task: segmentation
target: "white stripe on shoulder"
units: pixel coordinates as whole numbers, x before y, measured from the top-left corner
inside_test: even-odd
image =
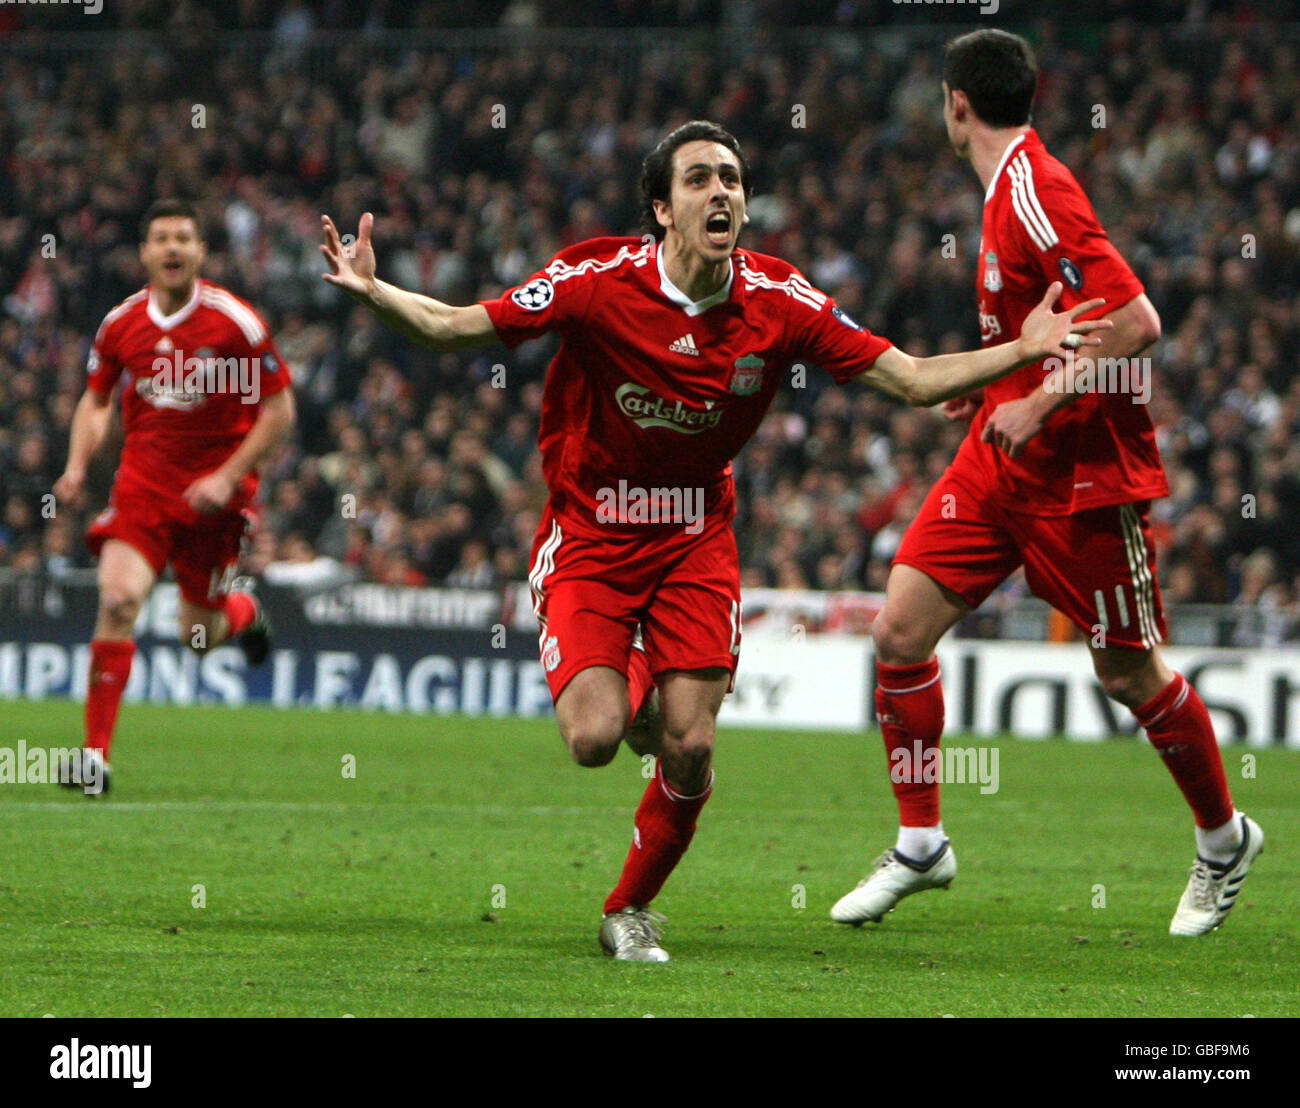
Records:
[[[1032,214],[1028,212],[1024,203],[1023,194],[1014,180],[1014,170],[1009,167],[1008,174],[1013,180],[1010,192],[1013,207],[1021,222],[1039,250],[1045,252],[1049,247],[1040,228],[1035,223]]]
[[[1026,151],[1022,151],[1016,158],[1023,163],[1024,176],[1026,187],[1026,195],[1041,224],[1047,231],[1053,245],[1058,242],[1059,238],[1037,195],[1034,180],[1032,164]]]
[[[554,258],[547,266],[545,271],[552,282],[556,283],[587,273],[596,273],[608,271],[629,262],[636,266],[644,265],[650,256],[651,243],[642,243],[640,247],[635,249],[628,245],[623,246],[611,257],[605,259],[589,258],[573,265]]]
[[[251,346],[256,346],[266,340],[267,331],[256,314],[226,290],[205,284],[201,296],[201,303],[220,312],[237,324]]]
[[[820,310],[827,301],[826,295],[815,288],[797,272],[791,273],[788,278],[780,281],[775,280],[762,271],[752,267],[743,255],[739,259],[742,279],[745,283],[746,292],[758,288],[780,291],[816,310]]]
[[[1012,183],[1012,199],[1017,211],[1041,250],[1049,249],[1060,241],[1036,194],[1031,166],[1026,152],[1020,151],[1009,164],[1008,170]]]
[[[138,291],[125,299],[108,312],[104,318],[97,332],[97,339],[109,325],[121,317],[144,300],[148,294],[148,287]]]

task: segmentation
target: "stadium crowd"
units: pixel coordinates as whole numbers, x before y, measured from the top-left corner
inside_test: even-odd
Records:
[[[515,41],[502,35],[328,31],[336,5],[237,5],[262,32],[225,39],[196,4],[179,4],[166,32],[117,47],[14,33],[0,61],[0,566],[61,568],[89,564],[79,535],[105,500],[114,458],[101,458],[93,504],[52,514],[47,496],[62,467],[90,340],[107,310],[141,285],[137,219],[154,197],[178,194],[199,203],[211,254],[204,273],[252,302],[268,319],[296,380],[301,416],[294,439],[263,473],[264,521],[249,566],[271,580],[320,581],[345,566],[368,581],[488,586],[522,578],[545,491],[535,445],[543,375],[552,345],[436,356],[399,338],[320,279],[319,213],[330,212],[344,231],[373,209],[381,276],[456,304],[492,296],[525,278],[564,245],[597,235],[637,233],[639,160],[667,129],[694,116],[715,119],[739,136],[756,170],[751,224],[740,245],[790,259],[861,322],[918,355],[977,345],[973,289],[982,203],[977,180],[946,144],[937,86],[941,33],[906,45],[856,31],[852,3],[838,33],[606,32]],[[1079,176],[1116,244],[1140,275],[1163,320],[1150,402],[1173,492],[1154,512],[1167,602],[1230,602],[1277,611],[1287,637],[1300,633],[1300,94],[1300,34],[1222,16],[1204,27],[1119,21],[1087,30],[1044,18],[1031,31],[1045,74],[1034,121],[1046,145]],[[890,556],[926,490],[954,453],[966,427],[861,389],[835,387],[812,366],[796,374],[736,466],[741,514],[736,524],[747,585],[881,589]],[[508,24],[545,22],[547,4],[477,4]]]

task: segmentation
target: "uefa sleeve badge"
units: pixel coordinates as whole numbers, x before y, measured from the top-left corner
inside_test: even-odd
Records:
[[[538,278],[515,290],[511,297],[514,302],[526,310],[533,311],[540,311],[550,304],[554,296],[554,287],[548,279]]]

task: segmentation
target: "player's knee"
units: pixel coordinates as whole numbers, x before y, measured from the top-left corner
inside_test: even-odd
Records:
[[[664,742],[665,774],[673,782],[688,787],[703,780],[707,775],[710,766],[715,743],[715,727],[711,719],[689,727],[676,735],[671,731],[665,731]]]
[[[1145,675],[1140,671],[1098,675],[1098,679],[1108,697],[1135,711],[1149,698],[1146,694],[1148,682]]]
[[[123,633],[128,632],[133,627],[143,605],[145,597],[131,590],[117,587],[101,588],[99,600],[99,609],[101,620],[114,630]]]
[[[872,635],[878,659],[887,665],[907,665],[922,662],[929,658],[935,645],[919,621],[911,620],[896,620],[886,612],[882,612],[872,624]]]
[[[617,740],[610,742],[602,738],[592,738],[585,735],[568,741],[570,754],[578,765],[589,768],[594,768],[606,765],[613,760],[618,748]]]
[[[608,764],[617,752],[625,721],[613,715],[589,717],[561,727],[561,735],[574,761],[585,767],[598,767]]]

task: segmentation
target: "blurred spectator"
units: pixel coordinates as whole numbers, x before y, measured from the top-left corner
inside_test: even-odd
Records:
[[[714,42],[610,29],[563,39],[447,38],[423,28],[632,24],[648,14],[665,27],[702,27],[721,17],[715,0],[651,0],[648,5],[420,0],[372,7],[290,0],[233,6],[230,18],[255,37],[223,39],[200,5],[105,5],[103,27],[171,20],[165,33],[126,53],[85,37],[50,50],[42,37],[12,32],[0,57],[0,289],[0,565],[88,565],[80,534],[102,504],[114,461],[107,450],[91,478],[99,499],[49,518],[44,499],[62,466],[90,339],[106,312],[143,282],[135,244],[137,218],[158,194],[194,198],[207,224],[210,275],[254,302],[272,323],[301,398],[297,438],[264,468],[264,524],[248,564],[271,579],[324,574],[334,562],[373,581],[483,587],[523,578],[545,492],[536,448],[542,380],[554,342],[441,356],[409,343],[320,280],[317,219],[328,210],[346,232],[373,210],[381,274],[401,284],[462,304],[523,280],[565,243],[598,234],[639,234],[635,174],[646,149],[675,122],[710,114],[735,130],[757,171],[744,247],[784,254],[863,323],[917,354],[973,346],[979,340],[972,292],[981,210],[977,180],[949,149],[939,109],[938,48],[947,33],[892,5],[776,0],[753,7],[754,33]],[[1165,20],[1186,14],[1173,0],[1151,0],[1134,18],[1080,31],[1072,6],[1044,0],[1034,32],[1044,78],[1035,120],[1044,142],[1082,178],[1114,240],[1138,272],[1163,319],[1152,411],[1173,494],[1156,508],[1158,552],[1169,602],[1227,602],[1280,614],[1271,635],[1297,628],[1300,519],[1300,40],[1270,0],[1204,25]],[[853,387],[840,389],[809,365],[781,391],[755,439],[736,462],[744,581],[781,587],[880,588],[903,528],[960,443],[965,428]],[[842,38],[828,51],[824,25],[863,29],[893,22],[914,36],[907,51],[881,51],[869,34]],[[318,28],[366,28],[365,48],[318,36]],[[1078,108],[1079,92],[1108,110],[1104,127]],[[200,85],[208,124],[190,125]],[[807,109],[792,128],[790,104]]]
[[[265,566],[261,574],[269,583],[301,586],[324,585],[340,581],[342,566],[334,559],[317,553],[300,533],[287,535],[282,545],[279,558]]]

